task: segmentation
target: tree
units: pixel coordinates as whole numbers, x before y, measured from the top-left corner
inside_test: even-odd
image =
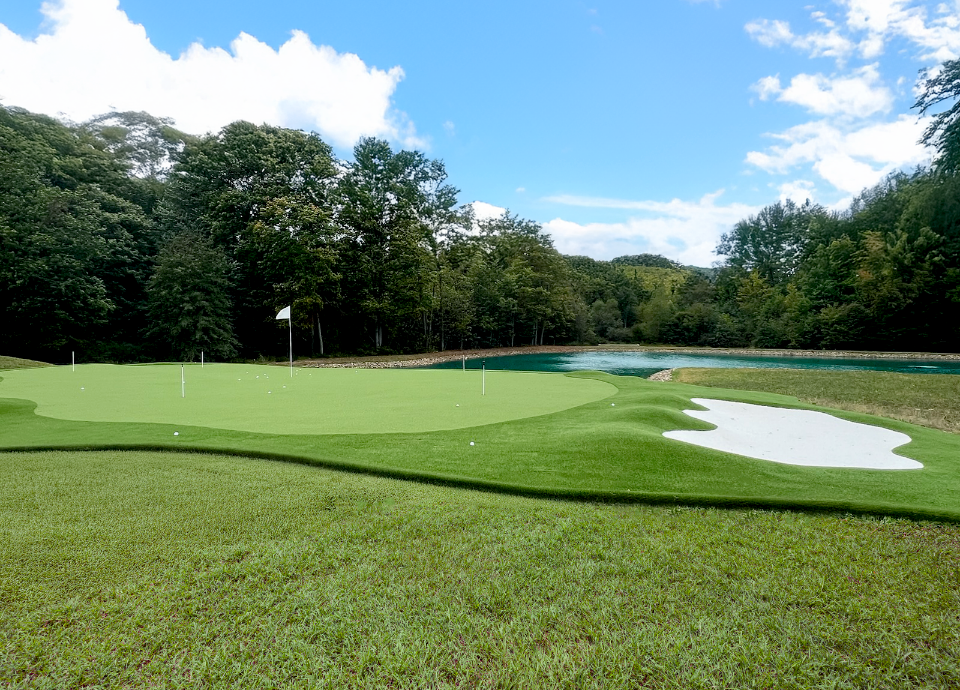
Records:
[[[196,141],[195,137],[186,134],[174,128],[172,119],[155,117],[145,112],[126,111],[101,114],[83,123],[80,127],[80,131],[93,135],[94,140],[99,140],[104,148],[126,164],[134,177],[156,180],[163,180],[171,169],[178,156],[183,150],[186,143]]]
[[[716,250],[717,254],[726,256],[727,264],[748,272],[756,271],[758,275],[772,285],[776,285],[790,278],[797,270],[807,247],[810,218],[825,214],[822,208],[808,202],[798,207],[791,199],[765,207],[757,215],[738,222],[733,231],[723,234]]]
[[[387,141],[364,137],[354,148],[354,162],[346,167],[336,186],[334,197],[343,265],[344,299],[341,311],[352,332],[354,347],[390,348],[394,350],[423,348],[432,342],[432,320],[440,270],[437,260],[437,233],[450,223],[455,211],[457,190],[446,183],[447,175],[442,162],[428,159],[421,153],[412,151],[393,152]]]
[[[936,170],[942,173],[953,174],[960,170],[960,101],[957,100],[960,95],[960,59],[946,61],[933,73],[926,70],[920,72],[924,79],[920,86],[921,92],[912,108],[918,110],[921,117],[947,101],[954,101],[950,107],[943,111],[936,113],[920,139],[920,143],[933,146],[937,152],[934,164]]]
[[[210,239],[194,233],[182,233],[171,238],[161,249],[155,270],[148,283],[149,309],[152,323],[147,336],[155,338],[164,355],[172,355],[175,360],[192,361],[199,359],[202,351],[208,358],[231,359],[236,353],[236,344],[231,323],[230,284],[234,266],[221,248],[215,246]]]
[[[256,126],[246,122],[234,122],[218,133],[186,144],[169,179],[169,188],[161,207],[162,226],[168,237],[186,232],[210,238],[236,265],[236,277],[232,289],[232,319],[246,355],[277,352],[281,340],[271,325],[277,304],[298,303],[296,326],[309,328],[312,334],[319,311],[337,299],[336,242],[329,197],[336,171],[330,147],[314,134],[264,125]]]
[[[105,149],[91,145],[87,135],[52,119],[19,109],[0,107],[0,314],[0,346],[8,353],[63,361],[78,344],[88,357],[98,342],[132,339],[141,326],[143,284],[150,260],[143,252],[144,240],[153,229],[142,209],[127,199],[130,189],[124,165]]]

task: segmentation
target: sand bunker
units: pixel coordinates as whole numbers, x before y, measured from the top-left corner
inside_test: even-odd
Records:
[[[821,412],[771,407],[719,400],[694,398],[693,403],[706,407],[707,411],[685,410],[685,414],[718,426],[716,430],[704,431],[681,430],[664,432],[665,437],[713,449],[785,464],[819,467],[885,469],[916,469],[924,467],[920,462],[894,454],[891,450],[912,441],[906,434],[882,428],[843,420]]]

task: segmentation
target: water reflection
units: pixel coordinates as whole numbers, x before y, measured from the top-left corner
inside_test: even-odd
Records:
[[[484,358],[487,368],[493,370],[547,371],[554,372],[585,370],[597,370],[619,375],[647,376],[664,369],[686,367],[751,368],[782,368],[836,370],[873,370],[923,374],[960,374],[960,361],[901,360],[883,359],[792,357],[693,354],[642,352],[579,352],[575,353],[526,354]],[[435,364],[431,368],[457,369],[463,365],[460,360]],[[480,359],[467,359],[466,368],[480,368]]]

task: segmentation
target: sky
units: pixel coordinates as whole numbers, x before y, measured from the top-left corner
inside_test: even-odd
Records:
[[[960,56],[960,0],[943,3],[918,0],[797,0],[487,0],[481,4],[440,1],[216,0],[4,0],[0,6],[0,103],[79,122],[110,110],[139,110],[174,119],[179,128],[193,134],[212,132],[237,119],[317,132],[347,161],[360,136],[375,136],[443,161],[462,204],[472,202],[479,216],[508,211],[542,224],[561,252],[607,260],[624,254],[657,253],[686,264],[708,266],[718,259],[714,251],[721,234],[767,205],[789,198],[843,210],[858,193],[896,170],[910,170],[929,162],[930,152],[917,144],[925,124],[913,110],[920,72]]]

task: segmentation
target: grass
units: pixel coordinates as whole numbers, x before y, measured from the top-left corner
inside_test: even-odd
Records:
[[[44,371],[10,373],[0,384],[0,449],[165,449],[213,451],[292,460],[315,465],[520,494],[598,500],[726,506],[781,507],[847,511],[960,521],[960,438],[939,431],[849,412],[835,412],[839,416],[904,432],[914,440],[896,451],[925,464],[922,470],[892,471],[799,467],[742,457],[666,439],[661,432],[670,429],[706,429],[711,427],[684,414],[692,397],[711,397],[763,404],[808,407],[796,399],[775,394],[714,389],[593,373],[531,375],[500,373],[502,377],[534,382],[553,380],[560,389],[567,383],[585,382],[604,392],[615,388],[616,395],[549,414],[439,431],[416,430],[408,433],[322,433],[321,420],[299,433],[264,433],[258,429],[274,428],[292,408],[271,408],[265,403],[252,410],[259,426],[249,430],[144,421],[82,421],[58,419],[35,414],[36,402],[9,397],[8,382],[19,381],[17,391],[26,397],[27,381],[44,381],[50,374]],[[437,380],[463,381],[463,371],[364,371],[380,383],[383,397],[395,399],[410,375],[429,374]],[[131,383],[124,396],[107,395],[80,412],[99,420],[103,400],[131,401],[152,394]],[[351,410],[354,423],[369,431],[390,419],[382,408]],[[225,401],[243,400],[244,381],[223,380],[219,394]],[[316,381],[338,380],[334,376],[362,376],[358,371],[315,371],[307,390],[314,391]],[[130,373],[132,383],[147,369],[170,373],[175,367],[117,367],[108,369]],[[177,390],[166,392],[175,404],[182,402]],[[302,374],[296,386],[306,386]]]
[[[47,367],[52,367],[53,365],[44,362],[7,356],[0,356],[0,370],[8,370],[25,369]]]
[[[186,367],[185,397],[181,397],[181,368],[177,366],[140,366],[84,365],[76,368],[62,367],[5,374],[0,385],[1,397],[26,399],[38,403],[37,414],[53,418],[95,422],[141,422],[186,425],[277,434],[323,434],[404,433],[463,428],[552,413],[609,397],[617,392],[616,386],[596,380],[521,372],[487,372],[484,396],[480,371],[444,372],[435,370],[295,369],[295,377],[278,367],[231,364]]]
[[[960,526],[826,514],[560,502],[424,485],[284,463],[211,455],[128,452],[0,453],[0,685],[13,688],[378,687],[941,688],[960,686]]]
[[[831,371],[776,369],[727,369],[685,368],[674,371],[673,381],[703,386],[767,392],[794,396],[807,403],[896,419],[953,433],[960,434],[960,376],[939,374],[916,375],[874,371]]]

